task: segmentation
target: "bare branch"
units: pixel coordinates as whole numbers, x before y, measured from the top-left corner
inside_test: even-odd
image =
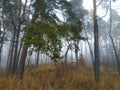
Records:
[[[108,12],[108,8],[106,12],[105,14],[106,15],[104,15],[98,19],[96,20],[100,20],[106,16]]]
[[[97,6],[96,4],[97,7],[101,4],[103,0],[102,0],[100,1],[99,2]]]

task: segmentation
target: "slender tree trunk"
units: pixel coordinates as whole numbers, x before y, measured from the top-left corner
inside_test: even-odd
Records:
[[[17,57],[18,53],[18,47],[19,41],[19,37],[21,26],[23,22],[21,19],[22,19],[20,14],[21,14],[21,0],[16,0],[16,2],[15,2],[17,6],[17,8],[20,8],[20,9],[16,11],[16,18],[14,19],[17,21],[13,23],[15,31],[16,31],[15,38],[15,45],[14,50],[15,48],[14,53],[13,60],[12,73],[14,74],[16,72],[18,65],[18,61],[20,60],[16,59],[19,57]],[[24,10],[23,13],[25,12]]]
[[[1,65],[2,53],[3,43],[5,34],[6,34],[5,30],[4,21],[4,14],[3,9],[4,11],[3,4],[3,0],[2,1],[2,15],[1,20],[0,24],[1,22],[0,29],[0,36],[2,33],[1,28],[3,28],[3,34],[0,39],[1,39],[0,42],[0,67]]]
[[[70,52],[71,50],[71,62],[74,62],[73,57],[73,52],[71,48]]]
[[[87,40],[86,40],[88,44],[89,49],[91,57],[92,57],[92,63],[94,67],[94,57],[93,52],[91,48],[90,42]],[[84,30],[85,32],[86,38],[88,38],[88,36],[86,30]]]
[[[23,74],[25,65],[25,62],[27,54],[28,46],[27,45],[23,45],[23,48],[21,54],[20,62],[17,75],[17,79],[20,80],[23,78]]]
[[[0,42],[1,42],[0,47],[0,65],[1,67],[2,55],[2,51],[4,38],[5,34],[1,37],[1,41]]]
[[[29,66],[31,61],[32,54],[30,55],[29,56],[27,66]]]
[[[96,0],[93,0],[94,13],[93,13],[94,27],[94,57],[95,59],[94,64],[95,78],[96,82],[99,83],[100,81],[100,62],[99,49],[99,33],[98,28],[97,17],[97,13]]]
[[[79,62],[78,53],[79,46],[78,48],[78,42],[76,42],[75,45],[75,52],[76,64],[77,68],[79,66]]]
[[[102,40],[101,40],[99,45],[101,46],[99,47],[100,49],[99,53],[100,51],[100,60],[103,60],[103,50],[101,42],[102,44]]]
[[[113,47],[115,54],[117,65],[119,76],[120,74],[120,64],[119,57],[117,53],[116,46],[115,48],[114,40],[111,34],[112,26],[112,19],[111,6],[111,0],[110,1],[110,27],[109,34]]]
[[[20,27],[19,28],[16,32],[18,32],[16,34],[15,47],[14,56],[13,60],[12,73],[15,73],[17,69],[18,65],[18,62],[19,60],[17,56],[18,54],[18,47],[19,39]]]
[[[109,60],[109,53],[108,49],[107,45],[108,47],[107,42],[107,38],[105,41],[104,39],[106,51],[106,59]]]
[[[20,54],[22,49],[23,43],[24,42],[20,42],[20,45],[17,56],[17,61],[18,59],[17,66],[18,66],[21,54],[20,56]]]
[[[40,50],[38,50],[37,53],[36,65],[37,68],[39,64],[39,58]]]
[[[10,61],[11,53],[13,44],[12,46],[12,42],[10,42],[10,45],[8,54],[7,61],[6,69],[9,73],[11,64],[12,61]]]
[[[29,52],[29,56],[27,66],[31,65],[30,64],[30,62],[33,52],[34,49],[32,48],[33,49]]]
[[[15,38],[16,31],[14,29],[12,40],[11,38],[11,42],[10,49],[8,59],[9,63],[8,64],[8,68],[9,70],[7,71],[12,72],[13,59],[14,50]]]
[[[67,56],[69,49],[69,45],[65,53],[65,64],[67,67]]]

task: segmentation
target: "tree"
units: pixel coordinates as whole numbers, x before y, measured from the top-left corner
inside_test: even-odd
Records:
[[[11,31],[12,33],[12,37],[10,49],[8,58],[8,62],[7,66],[8,65],[7,67],[9,68],[9,72],[15,73],[16,72],[18,67],[19,57],[20,51],[17,50],[21,50],[22,46],[19,47],[19,40],[21,39],[20,34],[20,33],[22,29],[21,29],[23,25],[25,22],[25,13],[26,15],[25,11],[27,6],[26,7],[27,1],[28,0],[25,0],[25,3],[22,2],[22,0],[18,0],[14,1],[15,0],[8,1],[10,0],[5,0],[4,3],[4,12],[7,18],[8,17],[10,21],[10,23],[13,25],[11,25],[13,30]],[[21,45],[23,44],[20,44]]]
[[[94,64],[95,78],[96,82],[99,83],[100,81],[100,62],[99,49],[99,33],[97,20],[97,16],[96,11],[97,13],[97,6],[96,8],[97,4],[96,6],[96,0],[93,0],[93,4],[94,10],[93,14],[94,28],[94,57],[95,59]]]
[[[59,31],[61,35],[63,38],[64,40],[65,38],[65,40],[68,44],[67,49],[65,53],[65,64],[67,64],[67,59],[66,59],[68,51],[70,50],[68,49],[72,49],[73,51],[73,47],[75,51],[76,63],[77,68],[79,65],[78,50],[79,52],[79,41],[81,40],[85,40],[85,38],[80,35],[80,34],[82,30],[82,25],[80,20],[80,23],[73,23],[75,24],[71,23],[64,23],[64,24],[59,26],[58,29],[59,27]]]
[[[80,40],[85,40],[85,38],[84,38],[80,35],[83,28],[82,29],[83,24],[82,26],[82,21],[84,16],[87,12],[84,8],[83,10],[82,4],[82,0],[72,0],[70,1],[71,5],[70,4],[66,4],[66,5],[68,8],[68,10],[66,10],[67,14],[66,15],[64,14],[66,16],[65,19],[64,24],[68,24],[71,25],[68,31],[71,35],[71,36],[69,35],[68,37],[72,37],[68,39],[67,37],[66,39],[68,45],[67,48],[65,55],[65,63],[66,61],[66,57],[68,52],[70,48],[74,48],[75,55],[76,61],[76,66],[80,65],[79,64],[79,59],[78,61],[79,57],[78,59],[79,55],[78,57],[79,48],[79,44]],[[63,13],[65,12],[64,10]]]
[[[51,0],[36,0],[32,5],[32,6],[34,10],[33,12],[31,21],[26,26],[27,29],[27,26],[30,31],[32,27],[37,33],[37,31],[42,30],[42,32],[41,31],[40,31],[39,35],[35,36],[37,37],[32,37],[28,35],[29,31],[25,33],[24,38],[25,36],[24,40],[27,36],[27,39],[24,41],[29,40],[31,40],[32,38],[36,38],[34,39],[38,41],[33,41],[33,39],[31,43],[32,44],[33,44],[39,48],[38,45],[38,43],[41,49],[41,47],[41,45],[43,50],[44,52],[46,48],[49,48],[49,44],[50,43],[50,45],[52,45],[49,51],[53,52],[51,53],[50,53],[52,58],[58,58],[60,54],[59,52],[60,50],[59,48],[61,47],[59,43],[58,45],[59,41],[60,41],[58,37],[59,36],[57,32],[55,30],[57,29],[54,29],[56,24],[57,25],[60,21],[59,19],[56,15],[55,12],[56,8],[57,10],[61,10],[61,7],[64,6],[65,8],[64,7],[65,11],[67,8],[63,5],[68,1],[64,0],[58,0],[55,2]],[[18,72],[17,76],[19,80],[22,79],[23,71],[24,73],[25,62],[27,54],[28,49],[29,47],[29,43],[28,45],[25,41],[23,47],[21,54],[19,66]],[[46,42],[43,38],[42,42],[42,45],[41,44],[38,40],[43,32],[43,29],[45,29],[45,28],[48,29],[47,32],[44,32],[45,33],[48,33],[49,28],[52,28],[50,27],[54,27],[53,30],[54,30],[53,32],[49,32],[49,35],[45,34],[45,36],[42,36],[42,37],[48,38],[46,36],[46,35],[50,37],[50,42],[47,44],[48,43],[44,43]],[[44,28],[42,29],[39,28],[42,27],[38,25],[43,25],[41,26]],[[47,25],[47,27],[43,26],[46,25]],[[46,47],[46,44],[48,45]],[[36,28],[39,27],[38,29]],[[57,41],[58,43],[56,43]],[[44,49],[43,47],[44,45]],[[37,25],[39,26],[36,26]],[[31,27],[28,27],[29,26]],[[57,38],[54,38],[55,37]]]
[[[114,50],[117,63],[118,72],[120,75],[120,63],[118,54],[116,48],[114,41],[114,40],[111,34],[112,26],[112,13],[111,4],[111,0],[110,1],[110,27],[109,34],[113,47]]]

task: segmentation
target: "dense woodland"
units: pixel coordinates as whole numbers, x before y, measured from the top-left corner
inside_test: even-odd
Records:
[[[120,76],[120,56],[119,58],[120,50],[120,36],[119,38],[120,30],[119,32],[120,24],[120,16],[116,10],[112,8],[112,4],[117,2],[117,0],[93,0],[93,9],[90,11],[83,7],[83,0],[0,0],[0,77],[0,90],[8,90],[9,87],[12,90],[119,90]],[[104,13],[101,17],[99,14],[101,9]],[[115,80],[112,82],[113,78]],[[4,85],[7,84],[7,87]]]

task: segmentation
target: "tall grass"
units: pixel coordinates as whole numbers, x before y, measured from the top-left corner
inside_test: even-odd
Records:
[[[81,67],[76,69],[76,67],[72,65],[68,65],[68,67],[64,68],[57,68],[52,64],[45,64],[43,65],[42,65],[37,68],[29,68],[25,70],[23,81],[18,82],[15,80],[15,76],[10,75],[0,74],[0,90],[120,90],[120,76],[116,73],[118,72],[112,71],[112,70],[108,72],[108,70],[106,73],[106,70],[102,70],[101,75],[101,82],[98,84],[95,83],[94,77],[94,73],[92,68],[88,66],[81,66]],[[62,67],[62,65],[59,65],[59,67]]]

